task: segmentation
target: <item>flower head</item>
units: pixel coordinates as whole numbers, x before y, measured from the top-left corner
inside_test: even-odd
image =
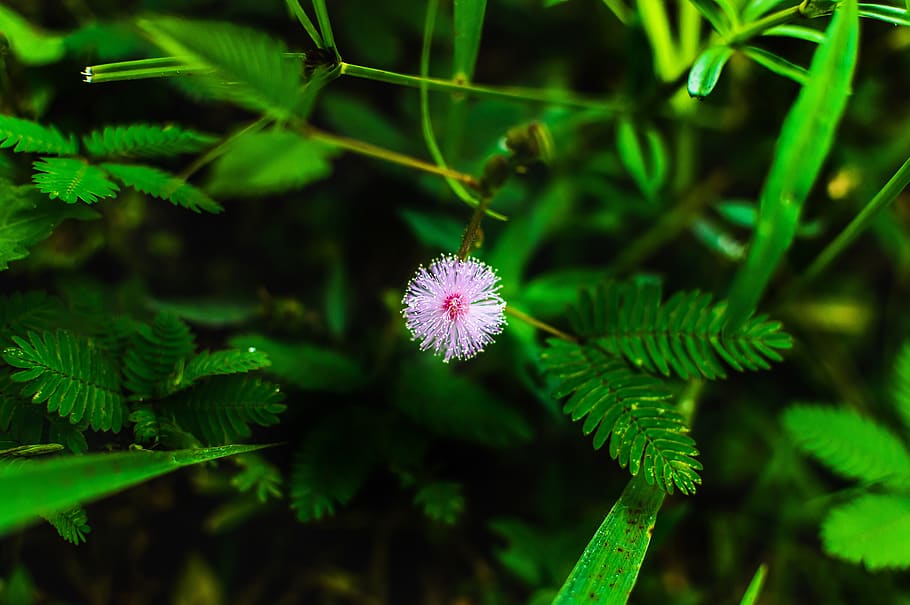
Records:
[[[498,293],[500,279],[489,266],[473,258],[461,259],[453,255],[444,255],[433,262],[428,269],[421,267],[408,285],[402,303],[405,307],[402,312],[414,340],[420,340],[420,350],[432,349],[435,354],[442,354],[446,363],[452,358],[463,359],[471,358],[493,341],[493,335],[500,333],[505,323],[504,311],[505,302]]]

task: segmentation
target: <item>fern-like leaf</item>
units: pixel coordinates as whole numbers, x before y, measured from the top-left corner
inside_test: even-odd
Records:
[[[575,331],[584,338],[595,339],[606,352],[624,357],[631,363],[650,372],[668,376],[675,374],[684,379],[699,377],[710,379],[724,378],[726,374],[721,360],[738,371],[768,369],[771,361],[782,361],[779,351],[792,347],[791,337],[781,330],[781,324],[761,316],[751,318],[733,333],[723,331],[725,303],[712,304],[712,295],[696,292],[679,292],[662,304],[660,283],[652,279],[639,279],[629,283],[607,282],[595,288],[582,291],[577,306],[570,311],[569,317]]]
[[[12,337],[16,346],[5,349],[2,356],[8,364],[21,369],[10,376],[11,381],[24,383],[22,393],[37,403],[47,402],[47,409],[69,419],[74,425],[86,418],[94,430],[110,430],[119,433],[123,420],[123,404],[118,373],[116,367],[91,340],[64,330],[59,330],[54,333],[48,332],[42,335],[29,331],[28,338]]]
[[[62,155],[72,155],[78,153],[78,144],[74,136],[65,137],[56,128],[43,126],[38,123],[6,115],[0,115],[0,148],[11,148],[16,152],[27,152],[48,153]]]
[[[174,386],[172,382],[177,373],[178,365],[183,363],[192,354],[195,347],[194,338],[188,326],[175,315],[168,313],[159,313],[151,325],[140,325],[123,358],[124,386],[133,393],[132,398],[140,400],[164,396],[172,392]]]
[[[829,554],[855,563],[863,563],[871,570],[887,568],[910,568],[910,496],[894,494],[866,494],[844,505],[832,509],[822,525],[821,535],[824,548]]]
[[[284,411],[286,407],[282,402],[283,395],[275,384],[241,375],[232,375],[211,378],[198,383],[191,388],[176,394],[161,402],[161,409],[174,417],[178,425],[208,444],[215,445],[229,444],[250,437],[251,433],[250,424],[269,426],[279,422],[278,414]]]
[[[83,142],[90,155],[102,157],[120,156],[127,157],[165,157],[189,153],[196,153],[218,141],[217,137],[192,130],[187,130],[172,126],[161,126],[145,124],[135,124],[126,126],[108,126],[100,130],[96,130],[83,137]]]
[[[910,342],[906,342],[902,347],[899,352],[894,364],[894,373],[892,385],[892,395],[895,406],[903,422],[906,431],[910,432]]]
[[[180,380],[179,386],[189,386],[201,378],[212,376],[244,373],[270,366],[270,359],[264,352],[253,349],[251,350],[227,350],[211,352],[205,351],[198,354],[187,363]]]
[[[0,296],[0,343],[7,345],[12,343],[11,339],[13,335],[25,335],[29,330],[36,331],[50,329],[55,322],[59,322],[63,307],[62,302],[57,298],[39,291],[21,293],[17,292],[10,295]]]
[[[850,410],[824,406],[800,404],[788,408],[783,415],[783,424],[795,444],[804,452],[814,457],[833,471],[846,478],[872,482],[883,481],[899,485],[910,485],[910,453],[901,441],[885,427]]]
[[[657,484],[671,494],[676,486],[684,494],[692,494],[701,481],[697,471],[703,467],[694,457],[698,454],[693,441],[686,433],[688,429],[683,418],[668,401],[672,395],[658,378],[633,370],[625,362],[594,344],[580,345],[552,339],[542,357],[546,371],[559,381],[554,394],[557,398],[569,396],[563,410],[574,420],[585,418],[583,429],[584,434],[594,433],[593,446],[598,449],[609,442],[608,452],[623,467],[628,466],[633,477],[643,470],[649,485]]]
[[[178,205],[197,213],[204,211],[212,213],[219,213],[223,211],[223,207],[200,190],[176,176],[157,168],[141,165],[106,163],[102,167],[120,181],[138,191],[159,199],[170,201],[173,205]]]
[[[236,457],[234,461],[244,469],[231,479],[231,484],[241,492],[253,491],[259,503],[264,503],[270,498],[282,498],[281,488],[282,480],[281,472],[273,465],[268,462],[260,455],[252,453]]]
[[[39,190],[49,195],[51,199],[59,198],[68,203],[73,204],[80,200],[89,204],[96,202],[99,198],[115,197],[119,190],[118,186],[107,178],[107,174],[101,169],[78,159],[64,158],[44,158],[33,163],[36,172],[33,176],[33,181]]]
[[[86,542],[86,534],[91,533],[91,528],[88,523],[87,515],[84,509],[80,506],[75,506],[65,510],[45,516],[44,517],[57,531],[60,536],[69,543],[76,545]]]
[[[291,506],[296,512],[298,520],[306,522],[333,515],[337,507],[345,505],[350,501],[362,485],[375,462],[370,439],[371,434],[365,430],[363,419],[339,416],[331,417],[312,430],[305,438],[295,457],[291,472],[289,491]],[[338,441],[338,435],[344,435],[352,443],[357,443],[357,447],[346,447]]]
[[[283,43],[257,31],[226,23],[194,21],[172,18],[140,19],[139,24],[154,43],[173,56],[180,57],[188,66],[203,70],[194,76],[194,81],[204,84],[210,96],[228,99],[255,111],[262,111],[281,116],[290,115],[297,103],[301,72],[299,63],[285,58],[286,47]]]

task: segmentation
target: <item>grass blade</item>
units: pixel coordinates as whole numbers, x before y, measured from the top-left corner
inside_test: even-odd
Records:
[[[454,0],[454,77],[456,81],[462,80],[467,83],[472,79],[479,49],[484,19],[486,4],[486,0]]]

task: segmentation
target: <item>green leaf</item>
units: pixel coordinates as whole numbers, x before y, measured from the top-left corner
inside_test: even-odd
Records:
[[[894,404],[903,422],[905,430],[910,434],[910,341],[906,341],[902,346],[894,363],[894,375],[891,387],[892,396]]]
[[[723,7],[713,0],[689,0],[698,10],[701,14],[710,24],[713,29],[721,35],[724,35],[731,30],[731,18],[725,11],[719,10]]]
[[[759,597],[764,583],[767,572],[767,566],[763,564],[758,567],[743,596],[740,602],[740,605],[754,605]]]
[[[251,350],[223,350],[214,352],[204,351],[198,354],[188,362],[183,372],[179,383],[181,387],[190,385],[202,378],[212,376],[245,373],[267,367],[271,364],[268,357],[263,351]]]
[[[334,351],[304,343],[291,343],[274,340],[258,334],[249,334],[232,337],[229,341],[230,346],[239,349],[264,352],[271,362],[266,371],[299,388],[306,390],[320,390],[334,392],[347,392],[359,388],[364,382],[364,371],[354,362],[346,356]]]
[[[454,47],[453,78],[458,81],[470,82],[472,79],[479,49],[483,26],[486,4],[486,0],[454,0]]]
[[[39,195],[31,186],[14,187],[0,180],[0,270],[7,269],[9,261],[25,258],[29,253],[29,248],[49,237],[57,224],[68,218],[72,218],[84,220],[98,218],[98,214],[83,206],[71,206],[52,201]]]
[[[72,544],[77,545],[86,541],[85,535],[90,533],[91,529],[88,523],[86,511],[78,505],[59,512],[52,513],[45,517],[48,522],[56,529],[61,538]]]
[[[748,23],[756,20],[787,0],[751,0],[743,9],[741,14],[743,22]]]
[[[910,496],[891,494],[868,494],[846,504],[832,509],[822,525],[821,536],[824,549],[829,554],[854,563],[862,563],[870,570],[890,568],[907,568],[910,564]]]
[[[50,329],[60,321],[60,316],[63,312],[63,305],[60,299],[39,291],[17,292],[8,295],[0,296],[0,343],[7,345],[12,343],[10,336],[15,335],[23,336],[30,330],[38,331]]]
[[[621,120],[617,127],[617,147],[620,158],[629,173],[647,199],[653,200],[665,181],[667,173],[667,155],[665,147],[658,131],[652,127],[646,127],[640,130],[631,122],[627,120]]]
[[[259,304],[254,301],[235,300],[219,298],[179,299],[163,299],[149,298],[146,305],[154,311],[171,313],[190,323],[215,328],[219,328],[246,323],[260,314]]]
[[[116,366],[98,347],[94,341],[64,330],[42,335],[30,331],[27,339],[16,336],[12,338],[16,346],[3,350],[3,359],[12,366],[21,369],[9,377],[15,382],[23,382],[22,393],[37,403],[47,402],[47,409],[69,419],[74,425],[86,418],[94,430],[119,432],[123,422],[124,406],[120,389],[120,381]]]
[[[57,62],[65,55],[64,38],[60,36],[48,35],[41,32],[12,9],[0,4],[0,30],[7,41],[17,59],[27,65],[44,65]]]
[[[83,143],[90,154],[103,157],[115,156],[134,157],[168,157],[180,154],[196,153],[205,149],[217,141],[217,137],[192,130],[186,130],[173,126],[163,126],[144,124],[135,124],[126,126],[107,126],[100,130],[93,131],[88,135],[83,136]]]
[[[850,410],[806,404],[799,404],[786,409],[782,418],[783,424],[795,445],[804,452],[811,455],[836,473],[846,478],[870,482],[886,481],[898,485],[910,485],[910,454],[900,439],[885,427]]]
[[[671,494],[676,487],[684,494],[693,494],[701,480],[697,471],[703,467],[695,458],[698,454],[683,418],[671,403],[665,403],[672,395],[663,382],[652,376],[638,372],[595,345],[583,345],[552,339],[541,357],[546,373],[558,380],[554,395],[558,398],[569,396],[562,410],[575,421],[585,418],[582,430],[585,435],[594,433],[593,442],[595,450],[608,444],[609,455],[636,477],[641,471],[649,485],[656,484]]]
[[[152,42],[168,53],[179,58],[189,67],[210,70],[193,76],[205,85],[212,96],[229,100],[255,111],[267,112],[280,117],[288,117],[297,105],[301,69],[298,61],[285,57],[286,47],[283,43],[257,31],[222,22],[210,22],[173,18],[139,19],[138,24],[149,36]]]
[[[151,325],[142,324],[138,326],[130,341],[122,360],[124,386],[133,394],[132,398],[140,400],[165,396],[174,390],[177,371],[195,350],[194,338],[188,326],[173,314],[162,312],[157,315]]]
[[[242,375],[211,377],[158,403],[160,409],[174,417],[180,426],[208,444],[224,444],[248,438],[251,434],[250,423],[266,427],[279,423],[278,415],[287,408],[283,403],[284,396],[275,384]]]
[[[658,488],[648,484],[641,475],[631,480],[587,546],[553,602],[553,605],[625,605],[636,581],[650,541],[657,514],[664,499],[664,492]]]
[[[0,535],[5,535],[12,530],[29,522],[39,515],[47,515],[115,493],[126,488],[185,466],[201,463],[232,455],[254,451],[265,446],[231,445],[212,448],[163,452],[141,451],[137,452],[87,455],[26,462],[14,465],[0,465],[0,491],[3,495],[3,505],[0,509]]]
[[[0,115],[0,148],[11,148],[15,152],[29,152],[48,153],[62,155],[71,155],[78,153],[78,145],[74,136],[64,137],[56,128],[43,126],[38,123],[6,115]],[[0,4],[0,15],[3,9]]]
[[[782,361],[779,351],[789,349],[792,345],[790,336],[782,331],[780,323],[761,316],[750,318],[735,330],[722,331],[725,303],[712,304],[712,295],[697,292],[678,292],[663,303],[660,282],[642,278],[628,282],[605,282],[594,288],[581,291],[578,304],[569,310],[569,319],[576,333],[592,340],[608,354],[625,358],[636,367],[666,376],[673,374],[685,379],[703,377],[711,380],[726,377],[723,361],[737,371],[770,369],[770,361]]]
[[[733,53],[733,49],[727,46],[713,46],[702,52],[696,59],[689,73],[687,88],[689,95],[696,98],[703,98],[713,91],[724,67]]]
[[[752,46],[747,46],[742,49],[743,53],[755,62],[775,74],[788,78],[801,85],[805,86],[809,80],[809,74],[807,70],[775,54],[760,48]]]
[[[776,268],[792,242],[799,224],[801,209],[831,147],[835,131],[846,106],[857,56],[859,29],[856,0],[846,0],[830,22],[825,40],[814,54],[808,81],[785,119],[771,168],[760,197],[759,223],[746,260],[736,275],[729,296],[730,301],[726,323],[728,328],[736,328],[753,313]]]
[[[44,193],[48,194],[51,199],[59,198],[70,204],[80,201],[90,204],[94,203],[100,198],[115,197],[120,188],[108,178],[104,171],[79,159],[51,158],[44,158],[33,163],[36,172],[33,176],[33,180],[38,189]]]
[[[859,6],[859,16],[873,19],[885,22],[893,25],[906,27],[910,26],[910,6],[905,8],[876,4],[865,4],[861,3]]]
[[[457,249],[459,245],[464,229],[464,224],[449,217],[403,209],[398,212],[421,244],[433,248],[443,250]]]
[[[533,434],[531,425],[515,406],[500,401],[474,382],[457,374],[448,367],[424,356],[402,367],[395,393],[395,403],[401,411],[414,421],[441,435],[465,440],[493,447],[505,447],[530,440]]]
[[[231,485],[243,493],[254,491],[258,502],[264,503],[270,498],[282,498],[281,486],[283,482],[279,469],[269,463],[259,454],[244,454],[235,459],[238,465],[243,469],[231,479]]]
[[[209,188],[215,196],[230,197],[276,193],[296,188],[327,177],[331,174],[330,158],[336,154],[336,150],[324,144],[287,131],[276,130],[268,132],[248,133],[236,138],[225,153],[214,162]]]
[[[176,176],[151,166],[105,163],[101,166],[113,176],[128,186],[132,187],[138,191],[183,207],[197,213],[204,211],[212,213],[219,213],[223,211],[223,207],[200,190]]]
[[[810,42],[817,44],[821,44],[825,39],[825,34],[821,31],[807,27],[796,25],[780,25],[766,30],[761,34],[764,36],[777,36],[794,38]]]
[[[464,497],[462,493],[462,485],[454,482],[435,482],[420,486],[414,497],[414,504],[422,509],[426,516],[436,521],[449,525],[454,524],[464,509]]]

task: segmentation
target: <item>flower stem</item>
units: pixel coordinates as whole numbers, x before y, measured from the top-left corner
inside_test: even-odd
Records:
[[[573,336],[562,331],[548,324],[528,315],[512,306],[507,305],[505,309],[505,313],[536,328],[548,333],[568,342],[577,343],[578,339]]]
[[[466,258],[479,232],[481,221],[487,210],[492,199],[492,195],[484,195],[481,199],[479,204],[474,210],[470,221],[464,232],[461,245],[456,256],[462,260]]]

